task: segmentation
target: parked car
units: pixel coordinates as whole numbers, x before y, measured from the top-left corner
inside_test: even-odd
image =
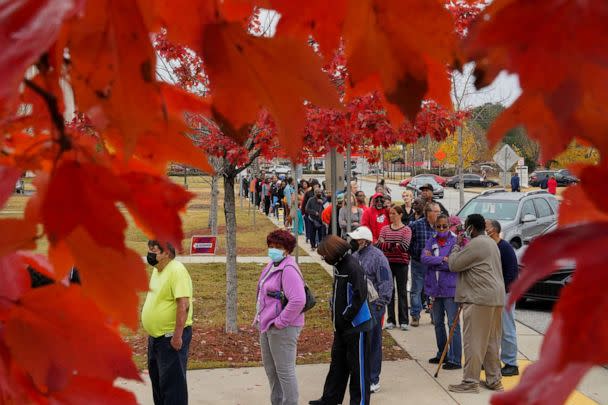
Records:
[[[287,175],[291,172],[291,168],[287,166],[280,165],[276,165],[274,166],[270,166],[267,170],[267,172],[278,175]]]
[[[495,189],[486,191],[470,200],[460,211],[457,215],[464,219],[469,215],[474,213],[483,215],[487,219],[495,219],[501,223],[503,238],[509,242],[515,249],[519,249],[557,220],[558,206],[558,201],[554,196],[543,190],[539,190],[525,193],[519,192],[508,192],[504,189]]]
[[[433,196],[440,199],[444,198],[444,188],[436,181],[431,177],[415,177],[407,184],[406,188],[412,191],[416,198],[420,193],[420,187],[426,184],[431,184],[433,187]]]
[[[496,181],[488,179],[476,174],[463,174],[464,187],[494,187],[498,185]],[[460,184],[460,176],[456,175],[446,180],[445,186],[448,187],[458,188]]]
[[[429,179],[429,178],[433,180],[443,187],[445,184],[447,179],[441,176],[433,174],[421,174],[413,177],[409,177],[401,181],[399,184],[402,187],[407,187],[408,184],[415,178],[425,178]]]
[[[24,194],[25,192],[25,183],[23,179],[21,178],[18,180],[17,181],[15,187],[15,193],[20,194]]]
[[[541,180],[546,176],[555,176],[556,182],[557,180],[557,185],[562,187],[567,186],[578,183],[579,179],[571,175],[569,171],[565,169],[562,169],[557,171],[553,170],[542,170],[533,172],[529,177],[529,185],[535,187],[540,186]]]
[[[576,265],[575,260],[560,260],[558,263],[558,269],[548,276],[538,281],[523,294],[522,300],[530,299],[546,301],[558,301],[562,288],[571,282]],[[525,271],[525,267],[521,264],[521,260],[528,247],[527,243],[515,252],[518,260],[520,271]],[[551,232],[557,229],[557,222],[554,222],[541,233],[541,235]]]

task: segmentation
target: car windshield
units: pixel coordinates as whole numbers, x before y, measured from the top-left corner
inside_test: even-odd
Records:
[[[484,199],[473,199],[467,203],[459,213],[458,216],[461,218],[465,218],[469,215],[474,214],[481,214],[487,219],[503,220],[506,221],[514,220],[517,214],[518,206],[518,201],[507,201]]]

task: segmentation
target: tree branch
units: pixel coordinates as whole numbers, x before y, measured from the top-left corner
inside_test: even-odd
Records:
[[[58,102],[56,96],[36,84],[36,83],[29,79],[24,79],[24,84],[41,97],[42,97],[46,104],[52,119],[54,125],[57,129],[59,133],[59,137],[57,141],[60,147],[60,153],[72,149],[72,142],[65,132],[65,124],[63,116],[59,110]]]

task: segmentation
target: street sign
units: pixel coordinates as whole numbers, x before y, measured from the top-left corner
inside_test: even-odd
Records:
[[[217,244],[217,236],[208,236],[194,235],[191,239],[191,255],[215,255],[216,248]]]
[[[503,171],[509,171],[512,166],[521,158],[509,145],[505,144],[494,156],[493,159],[497,164]]]

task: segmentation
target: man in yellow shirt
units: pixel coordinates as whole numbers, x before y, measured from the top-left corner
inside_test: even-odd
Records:
[[[188,403],[188,398],[186,374],[189,346],[192,336],[192,282],[188,272],[184,265],[175,259],[175,249],[171,244],[150,240],[148,244],[147,262],[154,267],[150,280],[149,289],[142,311],[142,324],[149,336],[148,341],[148,369],[153,391],[154,405],[179,405]]]

